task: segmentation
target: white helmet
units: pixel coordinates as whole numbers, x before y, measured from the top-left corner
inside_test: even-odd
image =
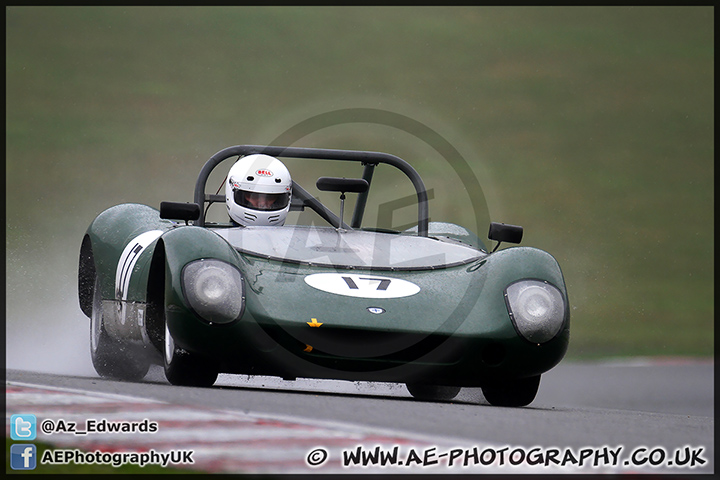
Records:
[[[282,162],[275,158],[264,154],[253,154],[244,157],[237,161],[229,171],[225,194],[228,213],[232,220],[242,225],[283,225],[289,212],[292,186],[292,181],[289,171]]]

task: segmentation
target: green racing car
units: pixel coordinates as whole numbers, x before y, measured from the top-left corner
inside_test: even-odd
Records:
[[[480,387],[489,404],[501,406],[526,406],[535,398],[542,375],[560,362],[569,347],[569,313],[567,291],[559,263],[549,254],[536,248],[516,246],[490,251],[476,234],[459,225],[429,221],[427,189],[416,170],[407,161],[387,153],[309,148],[242,145],[223,149],[206,161],[196,181],[193,202],[162,202],[159,209],[132,203],[114,206],[97,215],[83,237],[79,259],[78,289],[80,309],[90,318],[91,358],[98,375],[123,380],[140,380],[152,364],[161,364],[171,385],[212,386],[220,373],[404,383],[415,398],[438,401],[454,399],[462,387]],[[377,168],[398,168],[413,185],[417,196],[417,225],[404,231],[361,226],[374,172]],[[279,158],[328,160],[361,167],[361,177],[319,177],[316,188],[340,194],[340,212],[334,212],[292,179]],[[522,227],[491,222],[488,238],[499,243],[520,243]],[[205,192],[209,177],[218,164],[237,158],[225,181],[225,194]],[[322,225],[285,225],[287,211],[311,210],[322,219]],[[214,203],[226,203],[230,222],[210,222],[206,210]],[[358,195],[348,224],[343,210],[346,192]]]

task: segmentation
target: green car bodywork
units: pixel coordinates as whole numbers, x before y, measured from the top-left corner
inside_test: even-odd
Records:
[[[549,253],[530,247],[511,247],[490,252],[476,235],[457,225],[427,221],[427,212],[420,209],[418,227],[411,231],[394,232],[360,228],[356,216],[351,227],[325,211],[329,226],[243,227],[205,222],[201,212],[205,203],[221,199],[203,192],[209,171],[225,159],[258,151],[278,156],[356,160],[371,163],[366,152],[243,146],[223,150],[208,161],[196,186],[196,201],[186,209],[180,204],[169,214],[141,204],[123,204],[105,210],[92,222],[82,241],[79,266],[79,300],[82,311],[91,319],[91,347],[94,366],[100,375],[129,380],[143,378],[152,362],[163,365],[168,379],[172,384],[210,386],[220,373],[394,382],[405,383],[414,397],[440,400],[453,398],[461,387],[481,387],[491,405],[525,406],[534,399],[541,375],[559,363],[567,349],[569,338],[569,313],[566,287],[559,265]],[[530,333],[513,314],[510,285],[541,287],[551,293],[531,300],[557,299],[549,332]],[[215,306],[191,301],[194,278],[215,272],[236,286],[232,300],[215,314]],[[293,195],[315,210],[314,202],[301,187],[294,185]],[[421,186],[410,166],[399,160],[418,190],[418,200],[423,201]]]

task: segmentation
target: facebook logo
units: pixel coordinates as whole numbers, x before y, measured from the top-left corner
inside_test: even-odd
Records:
[[[10,454],[11,468],[15,470],[32,470],[36,468],[36,449],[35,445],[27,444],[12,444]]]
[[[36,439],[36,415],[28,414],[11,415],[11,439],[16,440],[23,440],[27,441]]]

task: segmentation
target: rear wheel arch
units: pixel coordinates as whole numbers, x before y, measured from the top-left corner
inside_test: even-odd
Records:
[[[85,234],[81,246],[79,258],[78,279],[78,297],[81,310],[89,319],[92,314],[93,298],[95,285],[96,271],[92,246],[92,242],[89,235]]]

